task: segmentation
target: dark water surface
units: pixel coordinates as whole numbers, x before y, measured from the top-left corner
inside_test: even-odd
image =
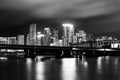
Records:
[[[120,80],[120,57],[113,57],[108,56],[104,57],[89,58],[86,60],[85,58],[81,59],[76,58],[72,58],[54,59],[46,59],[41,61],[40,59],[36,60],[32,60],[28,58],[29,59],[16,59],[0,60],[0,80]]]

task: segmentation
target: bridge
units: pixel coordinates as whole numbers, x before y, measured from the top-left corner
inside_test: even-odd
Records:
[[[87,56],[100,55],[120,55],[120,48],[102,48],[88,47],[70,47],[56,46],[44,46],[30,45],[0,45],[0,49],[23,49],[25,53],[25,55],[23,56],[28,57],[35,58],[37,54],[38,55],[54,55],[56,57],[61,57],[65,56],[69,57],[75,55],[83,55]]]

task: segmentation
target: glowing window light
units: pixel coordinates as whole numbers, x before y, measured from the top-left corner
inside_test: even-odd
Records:
[[[0,57],[0,60],[7,60],[9,58],[5,57]]]
[[[72,29],[73,25],[73,24],[68,23],[64,23],[63,25],[62,23],[62,26],[67,27],[71,27]]]
[[[37,38],[40,38],[46,36],[44,34],[41,34],[37,35]]]
[[[115,44],[111,44],[111,48],[118,48],[119,43],[113,43]]]

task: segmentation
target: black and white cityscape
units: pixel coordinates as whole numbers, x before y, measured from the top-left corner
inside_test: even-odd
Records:
[[[0,80],[120,80],[120,22],[120,0],[1,0],[0,3]]]
[[[64,23],[63,25],[62,23],[63,31],[62,36],[59,35],[59,30],[53,29],[52,30],[48,27],[43,28],[43,30],[39,31],[38,32],[36,24],[30,24],[29,29],[29,33],[26,35],[18,35],[11,37],[2,37],[1,35],[0,40],[0,44],[9,45],[29,45],[46,46],[63,46],[68,47],[66,46],[71,47],[69,46],[74,47],[74,46],[81,47],[90,47],[101,48],[105,46],[109,48],[119,48],[120,44],[120,40],[116,37],[109,36],[105,35],[103,36],[99,36],[95,37],[94,34],[91,34],[87,33],[83,30],[79,30],[76,32],[75,33],[74,25],[69,23]]]

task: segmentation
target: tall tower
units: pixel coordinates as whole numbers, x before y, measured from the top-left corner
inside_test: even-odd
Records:
[[[37,45],[42,46],[43,46],[43,42],[44,34],[40,33],[42,32],[37,32]]]
[[[58,38],[59,38],[58,34],[58,30],[55,30],[54,28],[53,33],[53,43],[56,42],[58,42]]]
[[[44,36],[45,34],[44,39],[44,46],[50,46],[50,41],[51,35],[50,28],[44,28]]]
[[[37,39],[36,34],[36,24],[31,24],[30,27],[30,32],[29,30],[30,38],[30,45],[36,45],[36,37]]]
[[[30,34],[27,34],[26,41],[26,45],[30,45]]]
[[[71,46],[69,45],[73,44],[73,40],[74,32],[74,28],[73,24],[69,24],[68,23],[61,25],[63,26],[64,34],[63,32],[63,37],[64,41],[63,39],[63,45],[66,46]]]

